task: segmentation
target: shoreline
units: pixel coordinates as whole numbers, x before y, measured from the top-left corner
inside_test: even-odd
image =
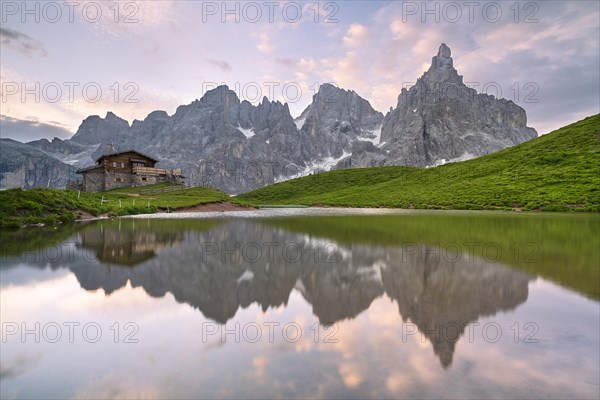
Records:
[[[212,203],[205,203],[190,207],[175,210],[169,214],[187,213],[202,212],[220,212],[243,211],[253,211],[259,208],[228,202],[214,202]]]
[[[151,213],[123,215],[119,216],[103,214],[96,216],[86,213],[81,218],[70,221],[74,223],[89,223],[100,220],[107,220],[124,218],[129,219],[199,219],[236,217],[255,218],[286,217],[319,216],[397,215],[401,214],[405,215],[436,212],[434,213],[470,214],[480,213],[491,214],[515,214],[519,215],[542,214],[564,214],[568,215],[591,214],[587,212],[559,211],[545,211],[529,210],[525,211],[518,209],[507,210],[495,209],[439,209],[371,207],[361,207],[327,206],[320,204],[309,206],[280,205],[259,207],[250,205],[243,205],[224,201],[199,204],[195,206],[174,210],[170,212],[162,211]],[[37,223],[21,225],[20,229],[50,226],[57,227],[64,224],[60,222],[55,224]]]
[[[231,217],[252,218],[289,217],[314,216],[356,216],[399,215],[429,214],[433,212],[438,213],[469,214],[485,213],[489,215],[496,214],[509,214],[526,215],[531,213],[499,210],[442,210],[387,208],[331,207],[313,207],[293,208],[258,208],[242,209],[227,211],[192,211],[180,212],[127,215],[118,218],[137,219],[195,219]],[[530,214],[540,214],[536,212]]]

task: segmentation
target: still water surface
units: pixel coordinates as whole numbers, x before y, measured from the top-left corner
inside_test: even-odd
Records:
[[[3,232],[0,304],[2,327],[0,386],[2,398],[263,398],[267,397],[336,398],[599,398],[599,364],[599,281],[600,217],[596,215],[532,214],[466,212],[364,212],[317,211],[324,215],[276,210],[264,214],[197,219],[122,219],[54,229]]]

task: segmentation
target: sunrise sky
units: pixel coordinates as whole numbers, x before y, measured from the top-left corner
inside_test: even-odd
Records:
[[[294,118],[309,104],[315,88],[328,81],[355,91],[383,113],[396,104],[401,89],[411,84],[427,69],[441,42],[451,47],[455,66],[470,86],[511,99],[527,110],[529,124],[542,134],[600,111],[600,25],[600,1],[476,2],[386,2],[372,1],[302,2],[226,2],[174,1],[131,2],[29,2],[1,1],[1,136],[27,141],[43,137],[69,138],[88,114],[106,115],[108,110],[130,121],[143,118],[153,110],[161,109],[172,115],[178,106],[200,98],[206,90],[224,82],[241,96],[256,104],[263,96],[289,103]]]

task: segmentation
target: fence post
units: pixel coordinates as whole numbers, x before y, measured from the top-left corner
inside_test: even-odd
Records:
[[[119,207],[122,208],[122,203],[120,198],[119,201]]]

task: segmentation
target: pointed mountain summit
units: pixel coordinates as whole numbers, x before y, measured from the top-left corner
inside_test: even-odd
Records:
[[[449,162],[465,160],[501,150],[537,137],[537,133],[533,128],[527,127],[526,111],[511,101],[484,94],[480,94],[465,85],[462,78],[454,68],[450,49],[446,44],[442,43],[429,68],[409,90],[402,89],[396,108],[390,111],[384,118],[381,136],[381,151],[368,154],[363,151],[353,152],[352,158],[344,161],[343,167],[360,167],[376,165],[402,165],[424,167],[439,165]]]
[[[444,43],[442,43],[439,48],[437,55],[433,57],[429,70],[424,74],[423,78],[431,83],[436,82],[463,84],[462,76],[460,76],[454,67],[450,48]]]

